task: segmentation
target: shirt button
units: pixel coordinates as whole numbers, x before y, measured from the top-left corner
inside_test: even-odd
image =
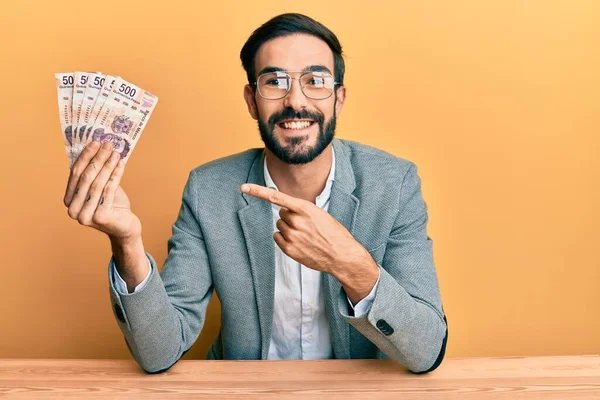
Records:
[[[308,336],[308,340],[311,341],[313,337],[312,338],[312,334],[309,334]]]

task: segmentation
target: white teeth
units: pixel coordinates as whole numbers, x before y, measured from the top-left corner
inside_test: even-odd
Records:
[[[284,122],[283,125],[285,129],[302,129],[306,128],[311,125],[311,121],[295,121],[291,122]]]

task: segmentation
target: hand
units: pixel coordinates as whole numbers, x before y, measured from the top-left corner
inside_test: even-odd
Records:
[[[112,143],[106,143],[101,146],[99,142],[94,141],[86,146],[71,170],[63,202],[68,209],[68,215],[82,225],[92,227],[109,235],[111,239],[123,242],[132,239],[136,239],[141,236],[141,223],[138,217],[131,212],[129,200],[123,189],[119,186],[124,170],[124,161],[120,160],[120,153],[113,151]]]
[[[293,259],[312,269],[332,274],[337,277],[345,275],[358,265],[372,266],[373,260],[368,252],[351,234],[346,228],[328,213],[311,202],[290,196],[276,190],[253,184],[245,184],[240,187],[243,192],[281,207],[279,214],[280,218],[276,224],[279,231],[274,234],[274,240],[284,253]]]

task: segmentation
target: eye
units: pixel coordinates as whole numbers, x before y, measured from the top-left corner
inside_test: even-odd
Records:
[[[286,85],[286,80],[283,78],[272,78],[267,80],[266,79],[265,85],[270,86],[281,87],[285,87]]]
[[[314,76],[309,79],[308,78],[307,84],[313,86],[320,87],[324,86],[324,79],[320,77],[316,77]]]

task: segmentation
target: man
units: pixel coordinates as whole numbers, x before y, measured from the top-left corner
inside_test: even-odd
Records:
[[[240,54],[249,82],[243,90],[250,115],[257,121],[265,149],[253,149],[202,165],[191,172],[184,191],[182,205],[169,242],[169,254],[160,275],[152,257],[143,250],[141,221],[131,212],[129,201],[119,183],[125,167],[109,145],[89,144],[73,167],[64,200],[71,218],[108,234],[114,255],[109,267],[110,291],[114,312],[132,354],[146,372],[159,372],[168,369],[192,346],[203,326],[208,303],[215,289],[222,305],[221,331],[206,356],[211,359],[276,359],[391,358],[417,373],[434,370],[444,358],[447,332],[432,255],[432,243],[426,234],[427,214],[415,165],[385,152],[350,141],[334,139],[335,124],[345,102],[344,65],[341,46],[335,35],[320,23],[300,14],[282,14],[264,24],[249,37]]]

